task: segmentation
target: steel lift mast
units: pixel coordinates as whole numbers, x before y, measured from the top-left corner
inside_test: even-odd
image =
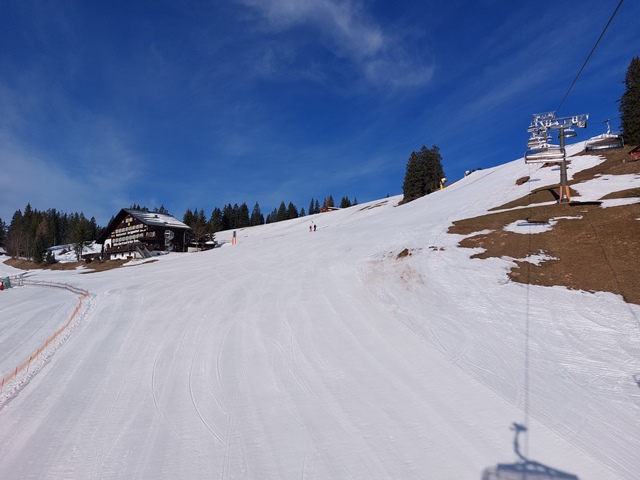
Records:
[[[560,188],[559,203],[566,203],[570,201],[569,188],[567,184],[567,173],[565,143],[565,138],[576,137],[575,128],[586,128],[589,114],[584,114],[562,117],[555,117],[555,111],[533,114],[533,119],[527,130],[531,135],[527,143],[528,148],[524,156],[525,163],[560,163]],[[551,138],[549,132],[558,130],[559,145],[552,145],[548,143]]]

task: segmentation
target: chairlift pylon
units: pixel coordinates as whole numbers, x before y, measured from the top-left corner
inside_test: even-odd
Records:
[[[533,119],[527,130],[532,136],[527,144],[528,148],[524,156],[525,163],[560,163],[560,188],[559,203],[566,203],[570,201],[569,188],[567,182],[567,168],[565,144],[565,139],[576,136],[574,128],[586,128],[589,115],[585,114],[575,115],[567,117],[555,117],[555,111],[533,115]],[[551,145],[546,142],[544,144],[534,145],[532,141],[535,137],[547,136],[549,130],[559,130],[559,146]]]
[[[527,130],[532,135],[527,142],[528,148],[524,156],[525,163],[560,163],[566,161],[566,152],[564,148],[564,139],[578,136],[574,128],[585,128],[588,120],[588,114],[583,114],[564,117],[556,117],[554,112],[546,112],[533,115],[533,119]],[[548,144],[551,139],[549,132],[551,130],[559,130],[559,137],[561,137],[560,146]]]

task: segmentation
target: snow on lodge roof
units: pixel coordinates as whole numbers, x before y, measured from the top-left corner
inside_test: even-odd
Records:
[[[170,215],[164,214],[131,209],[122,209],[135,218],[148,225],[159,226],[163,226],[176,228],[189,229],[187,225]]]

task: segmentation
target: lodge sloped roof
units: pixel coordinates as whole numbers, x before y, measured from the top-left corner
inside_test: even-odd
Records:
[[[129,215],[147,225],[159,227],[164,227],[170,229],[185,230],[189,230],[190,227],[176,218],[170,215],[133,209],[125,209],[123,208],[111,221],[96,240],[97,243],[103,244],[104,242],[115,229],[124,219],[128,215]]]
[[[156,226],[165,226],[182,229],[187,229],[191,228],[171,215],[131,209],[123,209],[124,211],[145,224]]]

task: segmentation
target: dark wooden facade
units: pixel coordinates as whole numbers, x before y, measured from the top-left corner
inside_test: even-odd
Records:
[[[164,252],[177,251],[185,251],[185,236],[189,227],[177,219],[169,215],[130,209],[122,209],[113,219],[97,239],[97,243],[102,244],[102,259],[122,259],[147,258]]]
[[[337,211],[341,209],[337,207],[329,207],[325,205],[323,205],[320,210],[323,214],[324,213],[332,211]]]

